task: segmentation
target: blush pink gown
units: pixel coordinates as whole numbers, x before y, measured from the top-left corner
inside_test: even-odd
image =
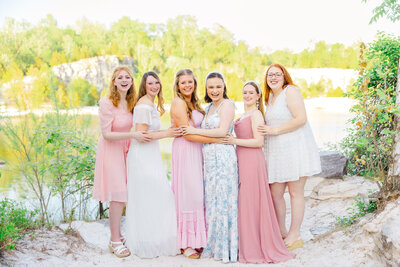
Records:
[[[94,179],[93,198],[102,202],[108,201],[127,202],[127,180],[126,159],[131,139],[114,141],[105,140],[102,135],[100,136],[97,149]],[[103,97],[99,102],[99,115],[101,130],[104,132],[130,132],[132,128],[132,121],[133,117],[132,113],[128,112],[121,108],[114,107],[111,101],[108,97]]]
[[[238,219],[239,233],[239,262],[246,263],[275,263],[285,261],[293,258],[296,256],[287,250],[281,237],[280,230],[278,225],[270,192],[264,156],[263,152],[261,148],[252,148],[237,146],[237,152],[239,175]],[[247,116],[235,122],[234,129],[238,139],[253,139],[253,134],[252,129],[251,116]]]
[[[202,148],[202,143],[188,141],[183,137],[174,139],[172,146],[172,190],[174,191],[177,214],[178,231],[177,236],[177,247],[184,249],[188,247],[195,248],[205,247],[207,242],[204,209],[203,165]],[[190,124],[195,127],[199,128],[204,116],[195,109],[192,113],[192,120]]]

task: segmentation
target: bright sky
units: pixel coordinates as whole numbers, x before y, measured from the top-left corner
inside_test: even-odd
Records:
[[[394,23],[383,19],[369,26],[369,21],[372,16],[372,10],[379,4],[380,0],[370,0],[366,5],[359,0],[200,0],[196,1],[184,0],[75,0],[0,0],[0,26],[4,27],[5,17],[14,18],[20,22],[24,20],[36,24],[48,14],[52,14],[60,27],[73,26],[76,21],[84,17],[90,21],[99,23],[107,26],[124,16],[147,23],[164,23],[169,19],[181,15],[190,15],[196,18],[200,27],[212,28],[216,24],[220,24],[233,33],[236,40],[242,40],[252,47],[258,46],[267,52],[279,49],[288,49],[297,52],[309,47],[317,41],[323,40],[330,44],[339,42],[349,46],[358,41],[370,42],[378,31],[383,31],[400,35],[400,22]]]

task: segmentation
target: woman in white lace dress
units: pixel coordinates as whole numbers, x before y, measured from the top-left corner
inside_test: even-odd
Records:
[[[179,136],[180,132],[179,128],[170,128],[167,130],[160,130],[160,119],[158,112],[162,115],[164,113],[161,82],[156,73],[152,72],[148,72],[143,75],[139,90],[138,100],[133,111],[133,127],[134,131],[147,131],[146,135],[150,137],[152,141],[145,143],[140,143],[133,139],[127,157],[127,181],[128,201],[126,211],[126,227],[127,246],[132,253],[142,258],[151,258],[163,255],[176,255],[178,251],[176,244],[176,238],[177,234],[176,227],[177,224],[176,220],[175,201],[174,196],[167,179],[166,171],[163,165],[159,146],[158,139],[169,137]],[[157,110],[154,103],[156,96],[158,100]]]
[[[304,196],[304,188],[307,177],[321,172],[320,159],[317,146],[309,124],[307,120],[306,112],[304,102],[299,89],[295,86],[287,70],[281,64],[273,64],[268,69],[265,75],[265,92],[264,92],[266,108],[265,116],[266,124],[258,127],[261,134],[266,135],[264,151],[267,165],[268,176],[273,200],[278,221],[282,235],[289,251],[302,246],[302,241],[300,233],[300,229],[304,214],[305,205]],[[291,225],[288,233],[285,224],[286,206],[283,196],[287,185],[291,201]]]

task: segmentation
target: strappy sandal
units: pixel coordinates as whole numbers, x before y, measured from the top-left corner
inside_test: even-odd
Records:
[[[126,246],[126,238],[123,236],[121,236],[120,239],[124,246],[125,244]]]
[[[130,255],[131,254],[129,250],[123,243],[124,242],[116,242],[110,241],[110,242],[108,245],[110,252],[114,254],[116,256],[120,258],[126,257]],[[125,251],[128,251],[128,253],[124,254],[125,253],[121,253]],[[113,247],[113,245],[118,245],[115,247]]]
[[[201,254],[197,252],[191,248],[187,248],[185,249],[181,249],[181,254],[182,254],[187,257],[191,259],[199,259]]]

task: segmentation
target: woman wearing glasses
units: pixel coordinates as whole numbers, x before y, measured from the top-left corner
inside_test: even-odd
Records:
[[[265,87],[264,98],[266,106],[265,118],[266,124],[258,127],[258,130],[261,134],[266,135],[264,151],[266,159],[268,175],[272,196],[281,233],[287,247],[290,250],[301,247],[303,243],[300,234],[300,229],[304,214],[305,205],[304,194],[304,188],[307,177],[321,172],[320,159],[317,146],[309,124],[308,124],[304,102],[299,89],[295,86],[286,68],[279,64],[273,64],[267,70],[265,77]],[[283,196],[287,185],[291,202],[291,224],[288,233],[285,224],[286,207],[284,197]]]

